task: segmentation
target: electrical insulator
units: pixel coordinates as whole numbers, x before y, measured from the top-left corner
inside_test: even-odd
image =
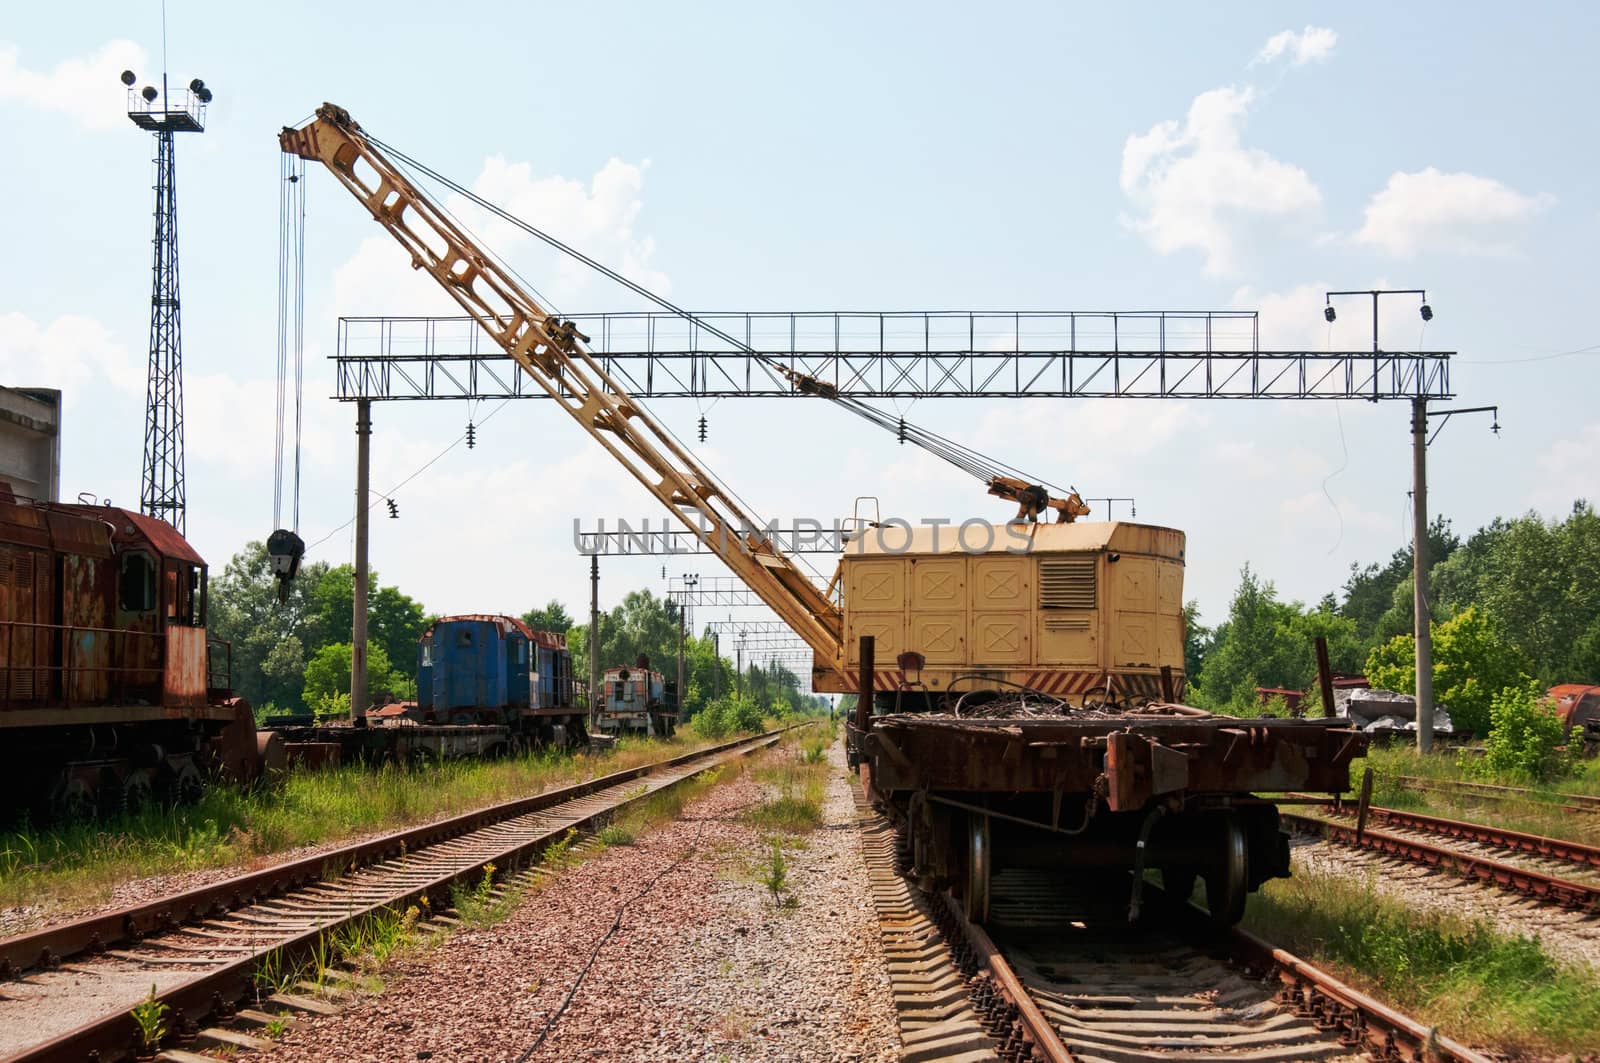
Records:
[[[907,441],[907,427],[905,419],[903,417],[899,419],[897,436],[898,442],[903,446]]]
[[[1130,512],[1132,517],[1137,518],[1137,510],[1135,502],[1130,502]]]
[[[465,438],[467,447],[472,450],[475,447],[476,431],[474,423],[469,421],[466,430]]]
[[[398,519],[398,511],[397,502],[391,498],[385,499],[388,510],[388,514],[391,519]]]
[[[706,442],[707,438],[707,421],[706,417],[702,415],[699,419],[698,424],[698,440],[702,443]]]

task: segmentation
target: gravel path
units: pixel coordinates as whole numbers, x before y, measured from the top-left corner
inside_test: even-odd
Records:
[[[411,955],[386,973],[390,986],[340,1016],[296,1027],[261,1059],[431,1060],[893,1060],[899,1057],[897,1027],[840,752],[833,749],[824,827],[806,836],[805,847],[787,849],[793,906],[778,908],[751,875],[766,849],[764,835],[738,818],[762,799],[764,788],[747,774],[719,786],[690,805],[681,818],[558,875],[494,928],[460,931],[430,950]],[[551,1022],[591,954],[597,959],[565,1010]],[[548,1038],[534,1049],[548,1023]]]
[[[1487,919],[1502,933],[1528,935],[1538,938],[1550,955],[1600,971],[1600,919],[1551,905],[1485,885],[1469,883],[1453,875],[1394,857],[1318,841],[1297,841],[1293,847],[1295,864],[1308,870],[1372,884],[1374,890],[1414,908],[1439,910],[1470,918]]]

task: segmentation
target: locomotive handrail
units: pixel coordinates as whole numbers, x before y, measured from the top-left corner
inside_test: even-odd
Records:
[[[137,686],[160,685],[164,667],[164,658],[148,665],[127,664],[127,638],[132,637],[154,640],[158,651],[165,646],[166,633],[72,624],[54,624],[32,621],[6,619],[0,621],[5,630],[4,644],[5,655],[0,667],[4,674],[3,694],[0,698],[0,709],[20,704],[32,705],[57,703],[64,708],[73,706],[72,679],[75,675],[106,673],[128,677],[122,685]],[[104,665],[78,663],[76,658],[81,646],[72,636],[77,634],[112,635],[108,658],[112,663]],[[35,692],[33,696],[19,698],[14,694],[18,676],[29,673],[42,674],[48,678],[59,674],[60,686],[58,695],[47,678],[42,691],[36,683],[30,685]],[[34,638],[32,653],[45,659],[26,664],[17,661],[17,628],[29,629]],[[39,632],[61,636],[61,662],[56,664],[56,647],[47,641],[41,651],[38,641]],[[113,677],[111,685],[119,685]]]

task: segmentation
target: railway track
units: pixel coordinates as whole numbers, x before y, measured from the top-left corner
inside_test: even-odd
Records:
[[[1476,824],[1392,809],[1371,807],[1366,825],[1357,824],[1342,814],[1336,818],[1282,811],[1281,822],[1298,833],[1320,836],[1333,843],[1397,857],[1410,862],[1451,871],[1470,881],[1481,882],[1571,910],[1600,915],[1600,848]]]
[[[969,923],[952,897],[918,891],[897,866],[894,831],[886,821],[862,807],[863,837],[908,1063],[1077,1060],[1119,1063],[1151,1059],[1213,1063],[1289,1063],[1296,1060],[1439,1059],[1487,1063],[1487,1058],[1340,982],[1312,965],[1245,932],[1213,933],[1197,908],[1173,905],[1152,888],[1147,920],[1130,929],[1124,891],[1036,870],[999,871],[993,878],[990,920],[982,927]]]
[[[327,949],[344,928],[416,905],[439,912],[449,907],[453,885],[479,882],[489,864],[504,875],[533,861],[553,842],[597,824],[625,806],[717,766],[775,743],[781,732],[770,732],[522,799],[124,909],[0,941],[0,965],[11,980],[0,985],[0,1027],[30,1031],[30,1042],[5,1061],[113,1061],[150,1053],[131,1009],[151,993],[165,1008],[167,1058],[186,1058],[180,1046],[204,1031],[212,1041],[227,1042],[226,1031],[201,1028],[260,1002],[268,994],[258,986],[264,969],[288,970]],[[308,1003],[290,995],[288,1005]]]

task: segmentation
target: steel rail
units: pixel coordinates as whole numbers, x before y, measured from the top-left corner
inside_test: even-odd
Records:
[[[1431,1049],[1433,1057],[1469,1063],[1492,1063],[1491,1058],[1438,1033],[1436,1028],[1427,1027],[1339,980],[1297,956],[1237,927],[1230,932],[1229,947],[1249,965],[1273,969],[1284,986],[1281,992],[1322,1027],[1343,1026],[1347,1041],[1361,1036],[1377,1059],[1400,1059],[1398,1040],[1403,1040],[1411,1046],[1416,1059]]]
[[[314,920],[309,928],[274,940],[154,996],[167,1007],[167,1025],[179,1039],[195,1030],[202,1017],[230,1015],[253,988],[263,959],[274,954],[294,963],[342,927],[384,910],[402,910],[422,900],[448,902],[452,885],[492,864],[502,872],[522,865],[571,828],[585,828],[622,807],[681,782],[704,770],[774,744],[786,728],[718,745],[483,810],[426,827],[400,832],[375,840],[112,914],[114,924],[136,910],[146,926],[178,927],[176,911],[201,912],[194,922],[250,888],[258,898],[274,883],[261,877],[275,870],[294,868],[295,882],[304,885],[330,880],[323,868],[338,866],[342,877],[352,870],[338,859],[358,855],[367,863],[402,855],[413,863],[425,861],[433,847],[532,813],[548,813],[642,778],[646,787],[624,791],[597,807],[590,803],[556,825],[514,838],[488,837],[489,846],[460,867],[419,880],[415,875],[400,876],[403,884],[376,901],[363,898],[341,908],[335,918]],[[7,1058],[4,1063],[95,1060],[104,1063],[138,1054],[139,1026],[126,1008],[121,1008]],[[32,946],[51,933],[60,935],[58,948],[88,949],[81,924],[98,924],[102,916],[11,940]],[[209,907],[180,909],[166,906],[181,900]],[[648,789],[649,776],[661,776],[661,785]],[[406,842],[427,838],[421,847],[408,848]],[[238,894],[228,888],[241,883]]]
[[[1398,827],[1469,841],[1537,856],[1600,869],[1600,847],[1562,839],[1396,809],[1373,807],[1368,810],[1369,818],[1374,818]]]
[[[1486,883],[1578,911],[1600,912],[1600,886],[1570,880],[1503,862],[1381,831],[1357,828],[1318,817],[1282,811],[1280,819],[1301,832],[1320,834],[1332,842],[1394,856],[1416,863],[1450,870],[1469,881]]]

